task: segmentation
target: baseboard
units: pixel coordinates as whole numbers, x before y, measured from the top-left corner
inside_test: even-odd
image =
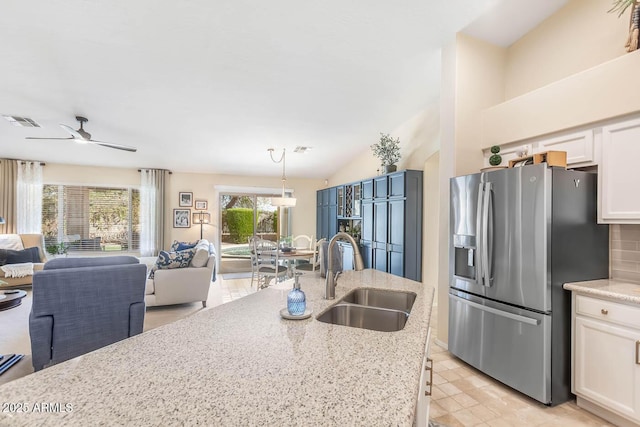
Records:
[[[446,350],[448,350],[448,343],[446,343],[436,338],[437,339],[434,339],[435,344],[442,348]]]
[[[617,426],[622,427],[637,427],[638,424],[630,420],[610,411],[610,410],[604,408],[597,404],[583,398],[576,396],[576,405],[594,414],[603,419],[612,423]]]

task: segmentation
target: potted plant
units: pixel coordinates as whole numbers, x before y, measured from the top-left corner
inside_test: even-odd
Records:
[[[612,8],[607,12],[612,13],[613,13],[617,12],[619,17],[625,12],[628,8],[636,3],[636,0],[614,0]]]
[[[378,143],[371,146],[373,153],[381,162],[381,164],[384,168],[385,173],[395,172],[397,169],[396,163],[400,160],[399,138],[394,139],[388,134],[381,133],[380,141]]]
[[[68,252],[68,246],[63,242],[61,242],[57,244],[47,245],[46,247],[46,251],[50,254],[55,256],[56,255],[64,255],[66,256]]]

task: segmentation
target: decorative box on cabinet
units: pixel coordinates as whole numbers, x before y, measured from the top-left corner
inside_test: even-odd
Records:
[[[574,293],[572,306],[574,315],[573,334],[573,391],[577,396],[577,404],[618,425],[638,425],[640,421],[640,306],[620,303]]]
[[[640,169],[637,164],[640,157],[640,118],[603,127],[598,181],[598,195],[599,199],[598,212],[598,223],[640,223],[640,193],[637,186],[640,182]]]

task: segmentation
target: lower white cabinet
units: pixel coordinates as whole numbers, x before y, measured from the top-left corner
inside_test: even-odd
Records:
[[[574,342],[573,391],[578,397],[578,403],[581,407],[581,400],[586,401],[584,407],[619,425],[625,424],[617,416],[636,423],[640,423],[640,306],[629,305],[573,293],[574,325]],[[606,411],[616,414],[612,418]],[[599,412],[602,407],[605,411]]]
[[[430,344],[431,328],[429,328],[421,370],[420,382],[416,410],[415,420],[414,425],[418,427],[427,427],[429,419],[429,412],[430,398],[432,389],[433,369],[433,361],[430,357]]]

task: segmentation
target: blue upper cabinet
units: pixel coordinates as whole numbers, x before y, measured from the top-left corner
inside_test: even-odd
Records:
[[[421,282],[422,274],[422,205],[423,171],[405,170],[356,182],[318,191],[318,200],[324,203],[317,206],[317,238],[331,239],[340,229],[338,224],[357,224],[361,229],[361,251],[366,268],[372,268]]]
[[[374,183],[373,179],[368,179],[363,181],[362,182],[362,200],[372,200],[374,195]]]

